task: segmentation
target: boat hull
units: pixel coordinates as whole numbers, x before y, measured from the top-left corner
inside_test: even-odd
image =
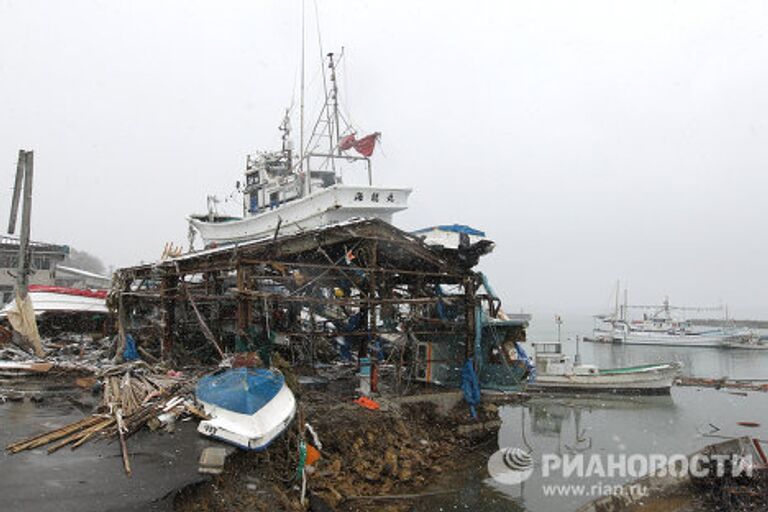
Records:
[[[206,436],[227,442],[245,450],[260,451],[264,450],[284,431],[294,418],[296,411],[296,401],[294,396],[283,380],[279,391],[253,413],[238,412],[229,407],[224,407],[219,403],[214,403],[203,398],[199,391],[197,398],[202,406],[204,411],[211,419],[201,421],[198,427],[198,432]]]
[[[407,201],[412,189],[374,187],[370,186],[335,185],[315,191],[307,197],[288,202],[274,209],[240,219],[223,222],[210,222],[192,216],[187,220],[201,236],[207,247],[239,242],[262,239],[279,235],[287,235],[328,225],[336,224],[359,218],[379,218],[391,224],[393,214],[407,208]]]
[[[679,365],[673,364],[665,364],[631,368],[623,368],[611,370],[604,370],[596,374],[576,375],[538,375],[535,382],[529,386],[529,390],[568,392],[578,392],[628,394],[668,394],[679,371]]]
[[[685,347],[716,348],[722,348],[735,341],[741,340],[743,336],[737,335],[697,335],[693,334],[681,335],[674,335],[658,333],[633,333],[626,335],[619,334],[609,335],[596,335],[593,337],[585,337],[583,341],[602,343],[611,343],[631,345],[666,346]]]

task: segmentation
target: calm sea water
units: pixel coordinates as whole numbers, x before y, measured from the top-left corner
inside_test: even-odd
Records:
[[[523,405],[503,407],[499,412],[503,423],[496,447],[527,447],[533,450],[534,472],[522,485],[501,485],[488,476],[486,453],[475,462],[475,469],[453,484],[461,488],[457,493],[425,500],[417,505],[417,510],[469,510],[547,512],[570,512],[599,496],[560,496],[544,495],[548,486],[567,483],[553,474],[544,479],[540,462],[543,454],[582,454],[586,459],[593,454],[601,455],[604,462],[609,455],[689,454],[705,446],[723,440],[711,434],[729,437],[747,435],[768,440],[768,393],[752,392],[745,394],[722,390],[675,387],[669,397],[617,397],[608,395],[535,397]],[[768,352],[694,348],[606,345],[581,342],[578,346],[583,362],[596,364],[603,368],[627,366],[664,361],[681,361],[684,366],[684,373],[695,376],[768,379]],[[562,326],[561,336],[566,353],[576,353],[576,336],[588,335],[592,328],[591,318],[571,319]],[[552,322],[534,322],[528,334],[530,341],[549,341],[557,339],[557,326]],[[624,478],[602,478],[594,476],[566,482],[587,485],[617,485],[635,479],[630,475]],[[739,427],[738,421],[751,421],[761,424],[758,428]]]
[[[601,368],[622,367],[661,362],[677,361],[683,364],[682,371],[684,375],[699,377],[717,378],[727,377],[735,379],[768,379],[768,351],[734,350],[711,348],[700,348],[601,344],[579,341],[578,348],[583,363],[595,364]],[[561,329],[560,338],[563,343],[563,349],[566,354],[575,355],[577,351],[576,337],[582,338],[591,335],[593,326],[592,318],[588,316],[565,317]],[[528,331],[528,342],[524,346],[532,356],[531,342],[557,340],[557,328],[553,318],[538,319],[534,318]]]

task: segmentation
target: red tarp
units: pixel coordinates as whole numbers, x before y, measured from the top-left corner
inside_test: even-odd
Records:
[[[102,290],[80,289],[56,286],[34,285],[30,285],[28,289],[32,292],[57,293],[60,294],[80,296],[103,299],[107,298],[108,290]]]

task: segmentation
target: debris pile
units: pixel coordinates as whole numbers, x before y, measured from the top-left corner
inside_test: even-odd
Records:
[[[90,335],[71,333],[65,333],[52,338],[43,339],[41,343],[46,356],[42,360],[11,344],[6,345],[0,348],[0,361],[24,364],[38,363],[44,361],[51,364],[51,370],[59,371],[97,374],[103,367],[111,365],[114,347],[114,340],[108,337],[94,337]]]
[[[761,391],[768,392],[768,382],[756,380],[733,380],[726,377],[718,379],[690,377],[682,377],[677,380],[677,384],[681,386],[701,387],[719,389],[734,389],[746,391]]]
[[[318,460],[311,465],[307,459],[307,499],[314,511],[322,502],[327,508],[319,510],[378,510],[384,500],[390,506],[407,504],[409,499],[440,491],[428,489],[442,473],[459,467],[468,451],[478,449],[496,439],[496,431],[489,431],[483,438],[464,436],[459,433],[461,424],[471,420],[465,403],[445,415],[439,414],[434,406],[427,401],[399,406],[384,400],[381,409],[371,410],[350,401],[341,401],[327,393],[304,394],[305,419],[317,436],[299,430],[299,421],[264,453],[238,451],[230,456],[222,474],[205,483],[194,485],[181,491],[175,499],[175,509],[185,512],[227,510],[306,510],[301,504],[301,479],[297,470],[300,464],[300,446],[303,439],[309,447],[321,443]],[[480,407],[480,419],[497,418],[494,406]]]
[[[755,512],[768,510],[768,462],[758,440],[747,438],[740,438],[709,446],[702,450],[703,454],[718,462],[709,464],[703,468],[699,468],[700,474],[691,476],[696,492],[696,501],[701,510],[717,512]],[[729,457],[734,453],[740,453],[745,459]],[[723,457],[718,461],[718,456]]]
[[[183,415],[190,415],[205,418],[204,414],[196,407],[192,396],[195,378],[160,372],[151,368],[144,363],[138,362],[110,368],[100,375],[100,384],[103,390],[102,404],[95,413],[81,420],[9,445],[5,448],[12,454],[47,445],[49,454],[67,446],[75,449],[93,438],[116,438],[120,440],[126,473],[131,474],[130,463],[126,440],[146,425],[153,429],[165,426],[171,428],[175,419]]]

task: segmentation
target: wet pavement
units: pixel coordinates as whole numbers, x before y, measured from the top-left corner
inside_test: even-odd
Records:
[[[199,455],[210,443],[196,433],[196,422],[178,422],[173,434],[141,431],[128,439],[133,474],[130,478],[124,473],[119,443],[99,440],[86,443],[73,452],[68,446],[48,456],[46,447],[10,455],[4,449],[0,455],[0,493],[2,510],[51,512],[56,511],[124,511],[171,510],[171,498],[176,489],[201,479],[197,472]],[[15,393],[23,393],[28,396],[22,402],[0,401],[0,443],[3,448],[8,444],[30,436],[51,430],[82,418],[90,413],[99,400],[88,392],[73,386],[53,386],[51,382],[23,380],[11,381],[0,381],[0,396]],[[28,398],[33,395],[43,397],[42,403],[35,403]]]

